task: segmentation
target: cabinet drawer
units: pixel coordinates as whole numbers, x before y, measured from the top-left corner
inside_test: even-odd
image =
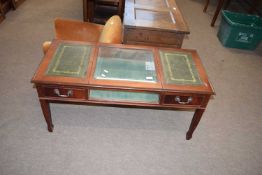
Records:
[[[77,88],[60,87],[55,87],[51,86],[53,87],[44,87],[43,90],[45,96],[52,97],[71,98],[84,99],[86,98],[86,96],[85,89]]]
[[[181,47],[183,41],[184,35],[183,33],[179,33],[162,31],[158,31],[141,29],[126,29],[124,35],[125,39],[123,40],[126,42],[133,42],[131,41],[138,42],[150,43],[161,44],[172,45],[176,45],[179,47]]]
[[[204,99],[204,96],[200,96],[191,94],[182,94],[184,95],[178,94],[167,94],[169,95],[165,95],[163,100],[163,104],[166,105],[201,105]]]

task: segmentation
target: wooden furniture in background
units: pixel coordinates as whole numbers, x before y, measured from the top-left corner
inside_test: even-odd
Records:
[[[11,0],[0,0],[1,6],[1,13],[3,13],[5,15],[9,10],[14,9],[14,7]]]
[[[124,22],[123,20],[124,28],[124,36],[123,42],[126,44],[136,44],[157,46],[170,47],[181,48],[185,35],[190,33],[187,25],[177,5],[176,4],[175,0],[126,0],[125,5]]]
[[[212,19],[211,26],[213,27],[215,24],[217,18],[223,6],[225,6],[225,9],[227,9],[231,2],[231,0],[216,0],[218,1],[216,9],[214,15]],[[251,3],[248,5],[250,6],[248,12],[249,13],[253,13],[256,9],[257,4],[258,6],[259,0],[251,0]],[[204,7],[203,12],[206,12],[207,8],[208,8],[209,2],[211,0],[206,0],[206,3]],[[246,0],[242,0],[243,2]]]
[[[0,24],[5,18],[4,13],[3,15],[0,11]]]
[[[122,0],[83,0],[83,15],[84,21],[88,22],[92,22],[104,24],[107,20],[109,18],[114,15],[117,15],[121,17],[122,20],[123,16],[123,12],[124,8],[123,9],[124,3],[126,1]]]
[[[5,18],[5,14],[12,9],[15,10],[21,3],[25,1],[26,0],[0,0],[0,22],[4,20]]]
[[[159,109],[186,109],[195,110],[189,129],[186,135],[187,140],[191,139],[192,135],[198,124],[206,108],[210,98],[214,93],[196,50],[188,50],[165,48],[161,48],[146,46],[120,45],[96,43],[78,42],[58,40],[54,40],[50,48],[38,68],[31,82],[35,84],[44,116],[48,127],[48,131],[53,132],[53,126],[49,105],[50,102],[63,102],[83,104],[135,107]]]
[[[22,4],[25,0],[12,0],[12,4],[14,9],[15,9]]]
[[[5,18],[5,14],[3,10],[3,5],[1,0],[0,1],[0,24]]]
[[[125,0],[95,0],[95,8],[96,8],[100,6],[104,6],[115,7],[117,10],[117,15],[121,17],[122,19],[123,17],[123,7]]]

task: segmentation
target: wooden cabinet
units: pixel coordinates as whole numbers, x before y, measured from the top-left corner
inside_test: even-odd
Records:
[[[116,15],[120,16],[122,20],[123,16],[123,13],[125,0],[83,0],[83,20],[88,22],[92,22],[96,23],[105,24],[105,23],[111,16]]]
[[[124,21],[124,43],[129,44],[137,44],[146,45],[161,46],[181,48],[183,41],[185,35],[190,33],[187,25],[179,9],[174,0],[126,0],[125,4]]]

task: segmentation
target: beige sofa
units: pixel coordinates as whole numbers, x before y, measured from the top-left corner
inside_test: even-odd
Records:
[[[108,19],[108,20],[105,25],[103,25],[92,23],[79,21],[75,20],[61,19],[59,18],[55,20],[55,25],[56,39],[69,40],[74,41],[78,41],[97,42],[106,43],[121,44],[122,42],[122,25],[120,17],[115,15]],[[45,54],[50,46],[51,42],[51,41],[47,41],[43,43],[43,51]]]

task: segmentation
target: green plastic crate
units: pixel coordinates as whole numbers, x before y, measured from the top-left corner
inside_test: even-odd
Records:
[[[217,35],[222,44],[226,47],[244,49],[252,50],[256,49],[256,48],[262,39],[262,19],[258,16],[254,15],[250,15],[232,12],[223,9],[222,14],[222,19],[220,24],[218,33]]]

